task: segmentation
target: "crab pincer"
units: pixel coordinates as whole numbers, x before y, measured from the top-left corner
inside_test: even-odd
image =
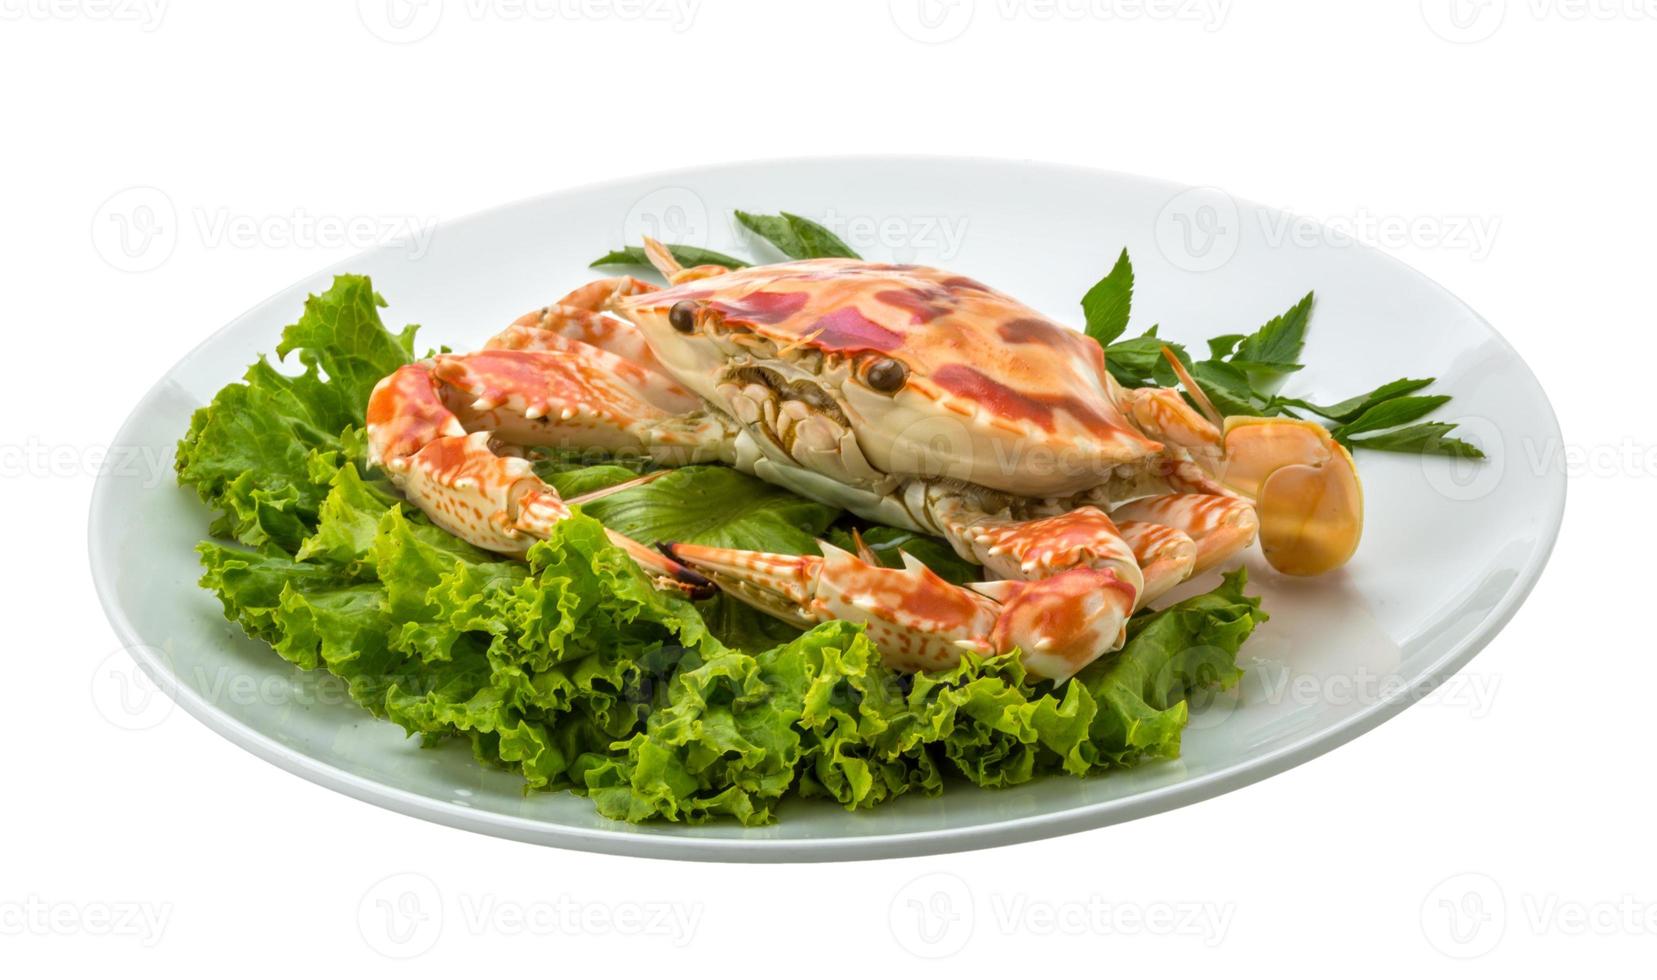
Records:
[[[366,410],[369,464],[383,468],[395,484],[440,527],[482,548],[519,557],[571,514],[568,504],[536,474],[528,459],[501,452],[494,430],[572,424],[600,433],[605,416],[584,404],[581,412],[553,413],[548,423],[549,399],[555,394],[595,401],[596,390],[584,387],[578,365],[560,359],[554,372],[534,354],[511,351],[492,351],[458,357],[449,356],[405,366],[375,385]],[[610,530],[607,535],[661,585],[695,595],[707,593],[707,579],[621,533]],[[462,413],[475,423],[486,419],[491,429],[470,428],[462,422]],[[449,404],[458,392],[472,399],[468,404]],[[537,368],[526,382],[524,368]],[[607,391],[613,409],[617,395]]]

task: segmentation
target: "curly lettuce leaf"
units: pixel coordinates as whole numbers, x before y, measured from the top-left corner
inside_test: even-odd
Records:
[[[176,451],[175,466],[180,484],[193,488],[205,503],[221,513],[209,531],[253,547],[270,544],[292,553],[315,522],[328,485],[313,478],[316,455],[341,452],[341,432],[362,423],[368,394],[377,380],[412,360],[413,326],[394,336],[382,324],[377,309],[384,305],[365,276],[338,276],[328,291],[308,299],[301,319],[285,329],[278,357],[297,349],[303,369],[298,375],[283,374],[262,357],[248,370],[242,383],[223,387],[208,406],[198,409]]]
[[[1263,614],[1257,600],[1244,595],[1245,574],[1238,570],[1213,591],[1135,620],[1127,645],[1062,685],[1032,684],[1016,655],[985,659],[968,656],[950,670],[904,677],[884,667],[861,629],[844,622],[826,623],[783,646],[753,656],[732,650],[681,670],[669,683],[667,705],[649,714],[646,729],[618,746],[626,755],[589,759],[582,778],[602,814],[632,821],[652,819],[697,822],[723,815],[754,824],[769,822],[787,792],[829,797],[852,809],[872,806],[912,790],[940,793],[947,774],[990,788],[1017,785],[1052,770],[1081,775],[1178,754],[1190,694],[1204,687],[1231,687],[1241,675],[1234,657]]]

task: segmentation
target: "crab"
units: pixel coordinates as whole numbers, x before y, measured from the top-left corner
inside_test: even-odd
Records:
[[[821,258],[737,269],[681,266],[663,245],[647,240],[646,253],[669,283],[664,287],[626,276],[597,280],[517,320],[475,353],[440,354],[398,370],[377,384],[366,412],[370,457],[436,524],[482,548],[517,556],[573,512],[522,455],[526,447],[570,446],[647,454],[668,465],[719,462],[875,522],[942,537],[994,579],[956,587],[907,554],[900,569],[883,566],[860,542],[857,554],[823,543],[820,555],[768,554],[671,541],[652,546],[610,534],[662,587],[698,592],[713,587],[802,628],[831,619],[859,621],[889,666],[909,671],[947,668],[967,653],[985,657],[1018,652],[1031,675],[1061,681],[1123,643],[1129,616],[1181,582],[1222,564],[1259,539],[1269,564],[1288,575],[1319,575],[1347,562],[1362,535],[1362,490],[1351,457],[1320,424],[1292,418],[1223,417],[1171,356],[1191,401],[1174,388],[1126,389],[1112,379],[1099,344],[976,280],[930,267]]]

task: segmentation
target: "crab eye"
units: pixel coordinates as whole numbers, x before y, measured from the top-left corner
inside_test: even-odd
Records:
[[[894,359],[882,357],[873,361],[865,371],[865,381],[872,389],[885,393],[895,393],[904,387],[909,371],[906,365]]]
[[[695,331],[696,302],[690,300],[683,300],[673,305],[670,309],[668,318],[671,326],[677,331],[683,334],[689,334]]]

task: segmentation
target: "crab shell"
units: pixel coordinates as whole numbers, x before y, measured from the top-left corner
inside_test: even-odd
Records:
[[[883,474],[908,479],[947,477],[1027,497],[1073,494],[1101,484],[1113,468],[1159,453],[1163,446],[1137,433],[1111,401],[1100,345],[973,279],[926,267],[820,259],[741,269],[618,300],[617,312],[639,326],[666,369],[699,396],[732,416],[730,371],[744,363],[768,368],[791,384],[813,384],[837,405],[865,458]],[[868,383],[868,369],[889,358],[906,368],[901,389],[886,393]],[[670,310],[687,300],[694,304],[696,328],[683,334],[670,323]]]

